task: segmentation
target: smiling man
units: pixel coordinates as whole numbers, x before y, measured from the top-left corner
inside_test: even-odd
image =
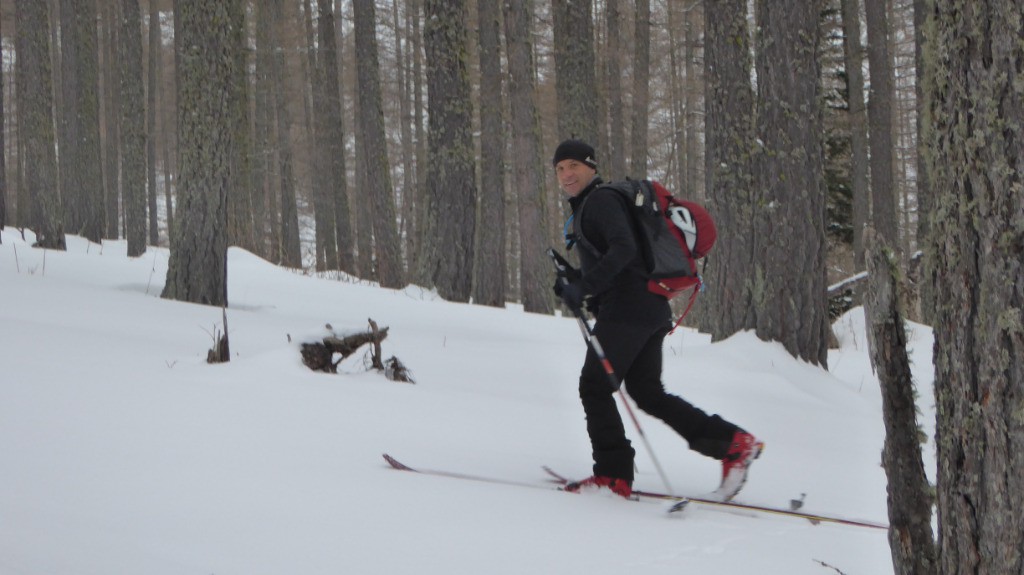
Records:
[[[594,148],[581,140],[572,139],[561,142],[552,159],[559,186],[567,196],[573,212],[565,226],[566,245],[570,249],[578,242],[585,247],[579,250],[580,269],[555,282],[555,292],[569,308],[580,315],[588,295],[586,306],[597,318],[592,333],[600,340],[620,386],[624,380],[627,391],[639,408],[666,423],[689,443],[691,449],[722,462],[722,484],[711,496],[723,500],[731,500],[745,483],[750,463],[759,455],[764,444],[734,424],[716,415],[710,415],[677,396],[667,393],[661,380],[663,341],[671,326],[671,309],[665,296],[649,291],[646,267],[632,220],[629,203],[621,193],[601,185]],[[611,385],[605,368],[594,350],[588,349],[578,384],[592,447],[594,476],[566,485],[568,491],[607,489],[627,499],[632,493],[634,450],[628,440],[613,395],[617,388]]]

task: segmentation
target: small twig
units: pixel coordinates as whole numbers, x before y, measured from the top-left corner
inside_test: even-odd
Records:
[[[16,263],[16,269],[18,274],[20,274],[20,261],[18,256],[17,249],[15,244],[12,244],[13,250],[14,248],[14,252]]]
[[[841,575],[845,575],[845,573],[839,569],[829,564],[817,559],[812,559],[817,563],[826,568],[834,570],[837,574]]]

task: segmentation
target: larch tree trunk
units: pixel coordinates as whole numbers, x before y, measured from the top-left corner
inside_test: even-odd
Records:
[[[324,117],[320,119],[319,125],[326,137],[323,143],[323,150],[325,154],[327,188],[334,215],[332,219],[334,226],[333,234],[337,247],[337,269],[349,273],[354,272],[354,252],[352,243],[345,154],[345,136],[342,118],[341,86],[339,79],[336,28],[332,0],[318,0],[319,19],[318,26],[320,58],[318,62],[325,86]]]
[[[869,62],[870,84],[868,104],[869,148],[870,158],[871,222],[877,233],[885,239],[886,243],[901,252],[896,207],[896,194],[894,176],[894,164],[893,111],[894,99],[892,58],[889,51],[888,34],[887,0],[864,0],[868,46],[867,53]]]
[[[238,63],[237,51],[243,49],[233,28],[243,21],[241,0],[179,0],[176,4],[181,21],[179,42],[180,86],[178,105],[180,166],[178,222],[170,255],[163,298],[217,306],[227,306],[227,201],[234,143],[233,83],[236,77],[234,68]]]
[[[19,138],[24,156],[23,172],[26,205],[30,205],[27,218],[18,220],[36,229],[36,245],[43,248],[66,250],[63,222],[63,212],[58,185],[57,165],[52,111],[53,97],[50,57],[49,15],[46,3],[35,0],[17,0],[15,7],[17,20],[16,33],[16,81],[20,131]]]
[[[123,194],[128,257],[136,257],[146,253],[147,238],[146,141],[142,56],[141,15],[138,0],[122,0],[122,5],[118,55],[120,63],[120,99],[121,183]]]
[[[827,365],[829,322],[826,292],[825,190],[822,143],[823,134],[819,91],[817,50],[820,34],[819,18],[822,2],[801,0],[760,0],[757,4],[758,38],[757,61],[758,94],[757,141],[761,147],[755,158],[755,182],[759,189],[754,218],[753,282],[756,333],[763,340],[778,341],[795,357],[823,367]]]
[[[643,179],[647,177],[648,150],[648,131],[650,64],[650,21],[651,15],[650,0],[635,0],[635,24],[634,45],[632,123],[630,150],[630,175],[635,179]]]
[[[354,12],[356,60],[360,109],[359,120],[362,126],[364,147],[362,156],[367,176],[367,185],[361,192],[368,195],[373,209],[373,234],[377,279],[383,287],[397,288],[405,286],[405,274],[398,235],[394,192],[387,155],[376,33],[376,24],[374,0],[354,0]],[[472,225],[467,232],[472,239]],[[447,221],[462,222],[461,218]]]
[[[60,0],[61,40],[61,99],[59,108],[61,129],[58,134],[60,147],[59,170],[66,228],[70,231],[97,243],[102,239],[104,228],[104,194],[99,139],[98,56],[96,16],[96,4],[94,0]]]
[[[863,231],[870,218],[870,192],[868,180],[868,157],[867,118],[864,97],[864,80],[862,67],[863,53],[858,0],[840,0],[841,5],[844,39],[844,56],[849,106],[849,121],[851,142],[852,210],[854,265],[856,271],[863,271],[865,264],[864,258]]]
[[[288,267],[302,268],[297,202],[295,186],[294,162],[291,129],[292,119],[286,95],[286,88],[289,84],[284,52],[285,46],[285,23],[283,5],[283,0],[269,0],[272,29],[271,84],[273,88],[276,123],[276,136],[278,160],[278,174],[280,194],[278,219],[280,248],[280,263]]]
[[[477,191],[475,180],[475,150],[471,131],[473,114],[467,64],[466,0],[427,0],[424,4],[425,23],[424,28],[429,125],[428,136],[427,193],[430,197],[431,220],[436,253],[433,262],[432,282],[442,296],[453,301],[468,301],[471,290],[475,230]]]
[[[554,50],[558,122],[558,139],[578,138],[593,144],[597,143],[597,90],[593,33],[592,0],[551,0],[551,9],[554,27]],[[605,151],[597,150],[598,158],[602,157]]]
[[[925,59],[929,64],[925,90],[932,128],[929,134],[928,170],[935,196],[931,236],[936,300],[934,358],[937,419],[937,499],[939,534],[938,574],[1020,575],[1024,570],[1024,433],[1024,239],[1021,172],[1024,167],[1024,85],[1019,72],[1024,68],[1024,21],[1019,0],[975,0],[970,2],[935,0],[930,11]]]
[[[723,339],[753,326],[753,287],[758,279],[753,276],[754,241],[752,235],[753,213],[758,203],[752,175],[752,152],[754,148],[754,92],[751,84],[752,66],[745,0],[732,0],[717,3],[715,9],[705,9],[705,124],[706,140],[705,163],[705,186],[709,208],[722,232],[716,243],[714,256],[705,273],[710,288],[707,293],[707,327],[716,339]]]
[[[526,312],[553,313],[553,303],[550,288],[553,275],[545,252],[546,220],[544,178],[540,170],[542,164],[540,152],[541,134],[534,93],[535,66],[533,56],[533,44],[531,31],[532,11],[529,0],[505,0],[504,7],[505,37],[508,59],[508,82],[511,113],[510,117],[512,144],[512,188],[517,208],[520,259],[519,276],[521,298]]]
[[[626,152],[627,142],[626,138],[622,80],[622,43],[620,24],[622,17],[620,0],[606,0],[607,54],[605,60],[605,78],[607,97],[609,133],[607,148],[604,155],[607,168],[602,169],[603,176],[611,180],[622,179],[627,175],[626,162]]]
[[[150,7],[148,21],[148,38],[149,57],[147,101],[146,117],[147,121],[146,160],[147,174],[147,182],[149,201],[149,235],[148,240],[151,245],[158,245],[159,237],[159,229],[157,207],[157,137],[159,133],[157,109],[160,98],[159,90],[161,69],[161,33],[159,3],[155,0],[150,0]],[[170,189],[165,189],[164,194],[170,194]]]
[[[899,262],[892,250],[869,228],[865,234],[866,269],[869,275],[869,285],[863,299],[871,361],[882,390],[883,419],[886,431],[882,460],[887,477],[889,539],[895,574],[900,575],[930,575],[935,573],[935,549],[931,526],[932,499],[921,453],[920,431],[917,420],[916,395],[907,348],[907,333],[904,321],[905,314],[901,308]]]
[[[479,28],[481,85],[479,91],[481,132],[480,145],[481,187],[479,213],[481,224],[478,228],[476,278],[473,290],[473,300],[479,304],[500,307],[505,305],[506,268],[505,177],[505,156],[506,132],[503,110],[504,106],[501,58],[500,5],[499,0],[478,0],[477,5]]]

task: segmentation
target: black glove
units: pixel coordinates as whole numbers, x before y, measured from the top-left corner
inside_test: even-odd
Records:
[[[581,280],[577,279],[572,281],[559,277],[554,286],[554,291],[561,299],[570,310],[577,314],[581,314],[584,297],[584,293]]]

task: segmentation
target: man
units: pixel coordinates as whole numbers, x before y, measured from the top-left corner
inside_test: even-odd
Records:
[[[560,188],[566,193],[573,212],[564,228],[569,249],[582,234],[594,251],[579,249],[581,270],[557,281],[555,291],[569,308],[579,312],[589,295],[587,306],[597,316],[593,331],[619,380],[640,409],[665,422],[688,442],[691,449],[723,462],[722,484],[711,496],[727,501],[735,497],[745,482],[750,463],[759,456],[764,445],[750,434],[717,415],[709,415],[679,397],[667,393],[661,381],[663,339],[671,328],[671,310],[666,297],[648,291],[645,266],[625,197],[613,190],[601,187],[593,148],[581,140],[569,139],[558,145],[552,161]],[[616,391],[593,348],[588,349],[580,377],[579,389],[593,451],[593,477],[567,485],[567,490],[607,489],[628,499],[632,492],[634,450],[628,440],[613,395]]]

